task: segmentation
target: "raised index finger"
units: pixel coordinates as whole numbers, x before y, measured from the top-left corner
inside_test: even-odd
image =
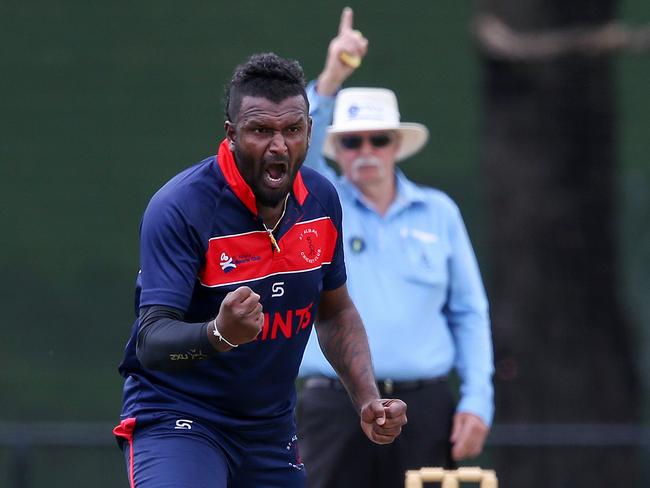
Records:
[[[339,34],[351,31],[353,26],[353,10],[349,7],[345,7],[342,12],[339,27]]]

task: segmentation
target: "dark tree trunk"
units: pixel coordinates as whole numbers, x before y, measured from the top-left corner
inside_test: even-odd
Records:
[[[491,282],[488,286],[491,298],[497,372],[496,377],[497,422],[506,423],[603,423],[636,421],[639,396],[633,359],[631,330],[617,298],[621,282],[617,257],[616,103],[611,59],[604,56],[574,55],[547,61],[523,62],[484,60],[484,121],[481,162],[486,179],[490,221]],[[583,449],[579,451],[546,449],[500,450],[496,464],[504,488],[636,486],[634,450]],[[498,16],[513,28],[524,31],[603,23],[612,19],[615,0],[485,0],[484,11]]]

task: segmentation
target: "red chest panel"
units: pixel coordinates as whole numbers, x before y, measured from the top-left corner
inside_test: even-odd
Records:
[[[256,231],[240,234],[211,238],[206,253],[205,265],[198,275],[203,286],[214,287],[243,283],[275,275],[311,271],[331,262],[334,253],[338,232],[329,217],[323,217],[314,220],[297,223],[277,241],[281,252],[274,251],[268,234],[264,231]]]

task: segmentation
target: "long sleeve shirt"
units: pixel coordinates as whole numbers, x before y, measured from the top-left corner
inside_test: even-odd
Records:
[[[493,355],[487,300],[476,259],[458,207],[445,193],[434,189],[419,186],[408,180],[400,170],[396,169],[396,197],[384,215],[378,214],[354,185],[343,176],[338,176],[320,154],[333,111],[334,97],[319,96],[313,82],[307,87],[313,124],[310,149],[305,164],[319,171],[333,182],[339,194],[343,210],[343,232],[349,292],[363,320],[367,331],[376,377],[395,381],[421,379],[447,374],[454,368],[460,379],[460,399],[457,410],[477,414],[487,425],[491,425],[493,414]],[[300,370],[300,376],[322,375],[336,377],[335,372],[321,353],[314,331],[308,343]]]

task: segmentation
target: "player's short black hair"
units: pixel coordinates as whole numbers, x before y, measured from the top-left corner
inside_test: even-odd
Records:
[[[279,103],[289,97],[300,95],[304,98],[308,108],[309,104],[305,88],[305,79],[303,70],[298,61],[283,58],[274,53],[253,54],[248,60],[235,68],[231,81],[226,88],[225,99],[225,115],[228,120],[235,122],[244,96],[263,97],[275,103]]]

